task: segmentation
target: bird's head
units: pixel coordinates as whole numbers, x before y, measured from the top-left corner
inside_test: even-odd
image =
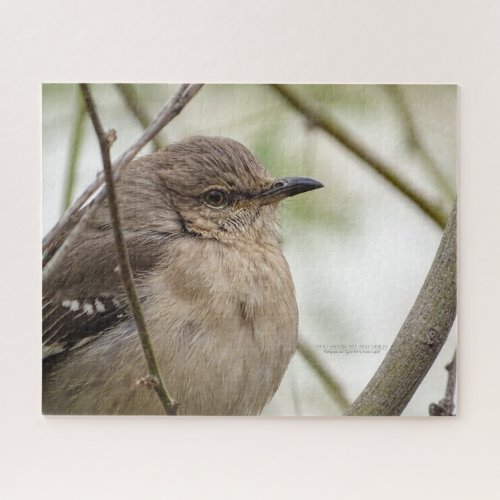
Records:
[[[240,238],[252,238],[257,240],[270,236],[275,240],[277,232],[277,208],[280,201],[291,196],[322,187],[320,182],[304,177],[273,178],[245,146],[234,140],[220,137],[205,137],[197,136],[170,145],[166,150],[154,154],[149,157],[153,162],[154,171],[157,178],[155,184],[164,193],[166,202],[175,211],[183,230],[195,236],[223,241],[233,241]]]

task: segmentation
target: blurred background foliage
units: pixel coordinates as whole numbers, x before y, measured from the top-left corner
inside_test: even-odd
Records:
[[[284,250],[294,276],[300,312],[300,337],[332,380],[336,381],[349,402],[355,399],[378,367],[416,297],[438,247],[441,231],[434,222],[353,154],[294,109],[269,85],[206,84],[173,122],[141,154],[191,135],[222,135],[244,143],[274,176],[305,175],[322,181],[326,188],[285,201],[282,212]],[[457,153],[457,87],[450,85],[292,85],[293,93],[339,122],[370,149],[394,166],[398,175],[449,212],[455,196]],[[46,234],[70,202],[86,187],[101,167],[97,140],[85,114],[77,84],[43,84],[43,230]],[[118,138],[111,151],[115,158],[133,143],[175,90],[178,85],[152,84],[121,85],[95,84],[92,88],[104,127],[116,129]],[[342,403],[332,395],[332,389],[300,354],[295,356],[276,396],[264,411],[264,415],[337,415],[343,413]],[[454,330],[438,359],[407,408],[404,415],[427,415],[429,403],[442,398],[446,383],[445,364],[452,358],[457,337]]]

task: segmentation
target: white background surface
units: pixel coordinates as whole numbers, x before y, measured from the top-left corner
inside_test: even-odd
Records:
[[[2,279],[0,295],[4,326],[0,339],[1,365],[0,388],[2,394],[0,492],[2,498],[78,499],[247,498],[495,498],[499,471],[498,390],[497,360],[500,346],[497,314],[500,283],[498,216],[500,212],[498,150],[500,114],[499,30],[500,4],[494,1],[293,1],[211,2],[107,1],[76,3],[49,1],[2,5],[0,39],[2,70],[0,109],[2,133]],[[45,81],[236,81],[454,83],[461,84],[462,121],[460,191],[460,416],[453,419],[284,419],[44,418],[39,414],[40,374],[39,351],[40,299],[39,243],[40,239],[40,82]]]

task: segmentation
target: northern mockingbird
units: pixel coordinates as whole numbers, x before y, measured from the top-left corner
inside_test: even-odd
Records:
[[[276,391],[297,345],[298,315],[292,278],[279,244],[278,203],[284,198],[322,187],[318,181],[304,177],[272,178],[245,146],[231,139],[211,137],[193,137],[130,163],[124,170],[116,187],[131,264],[151,339],[167,388],[179,404],[179,414],[198,415],[254,415],[260,412]],[[164,414],[155,392],[136,384],[148,371],[120,279],[107,202],[103,202],[86,228],[64,256],[58,272],[43,286],[43,348],[44,352],[43,411],[48,414]]]

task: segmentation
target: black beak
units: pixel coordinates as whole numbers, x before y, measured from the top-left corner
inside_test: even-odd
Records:
[[[269,189],[267,189],[254,197],[253,199],[262,205],[265,205],[277,202],[285,198],[290,197],[309,191],[324,187],[322,183],[313,179],[304,177],[287,177],[277,179]]]

